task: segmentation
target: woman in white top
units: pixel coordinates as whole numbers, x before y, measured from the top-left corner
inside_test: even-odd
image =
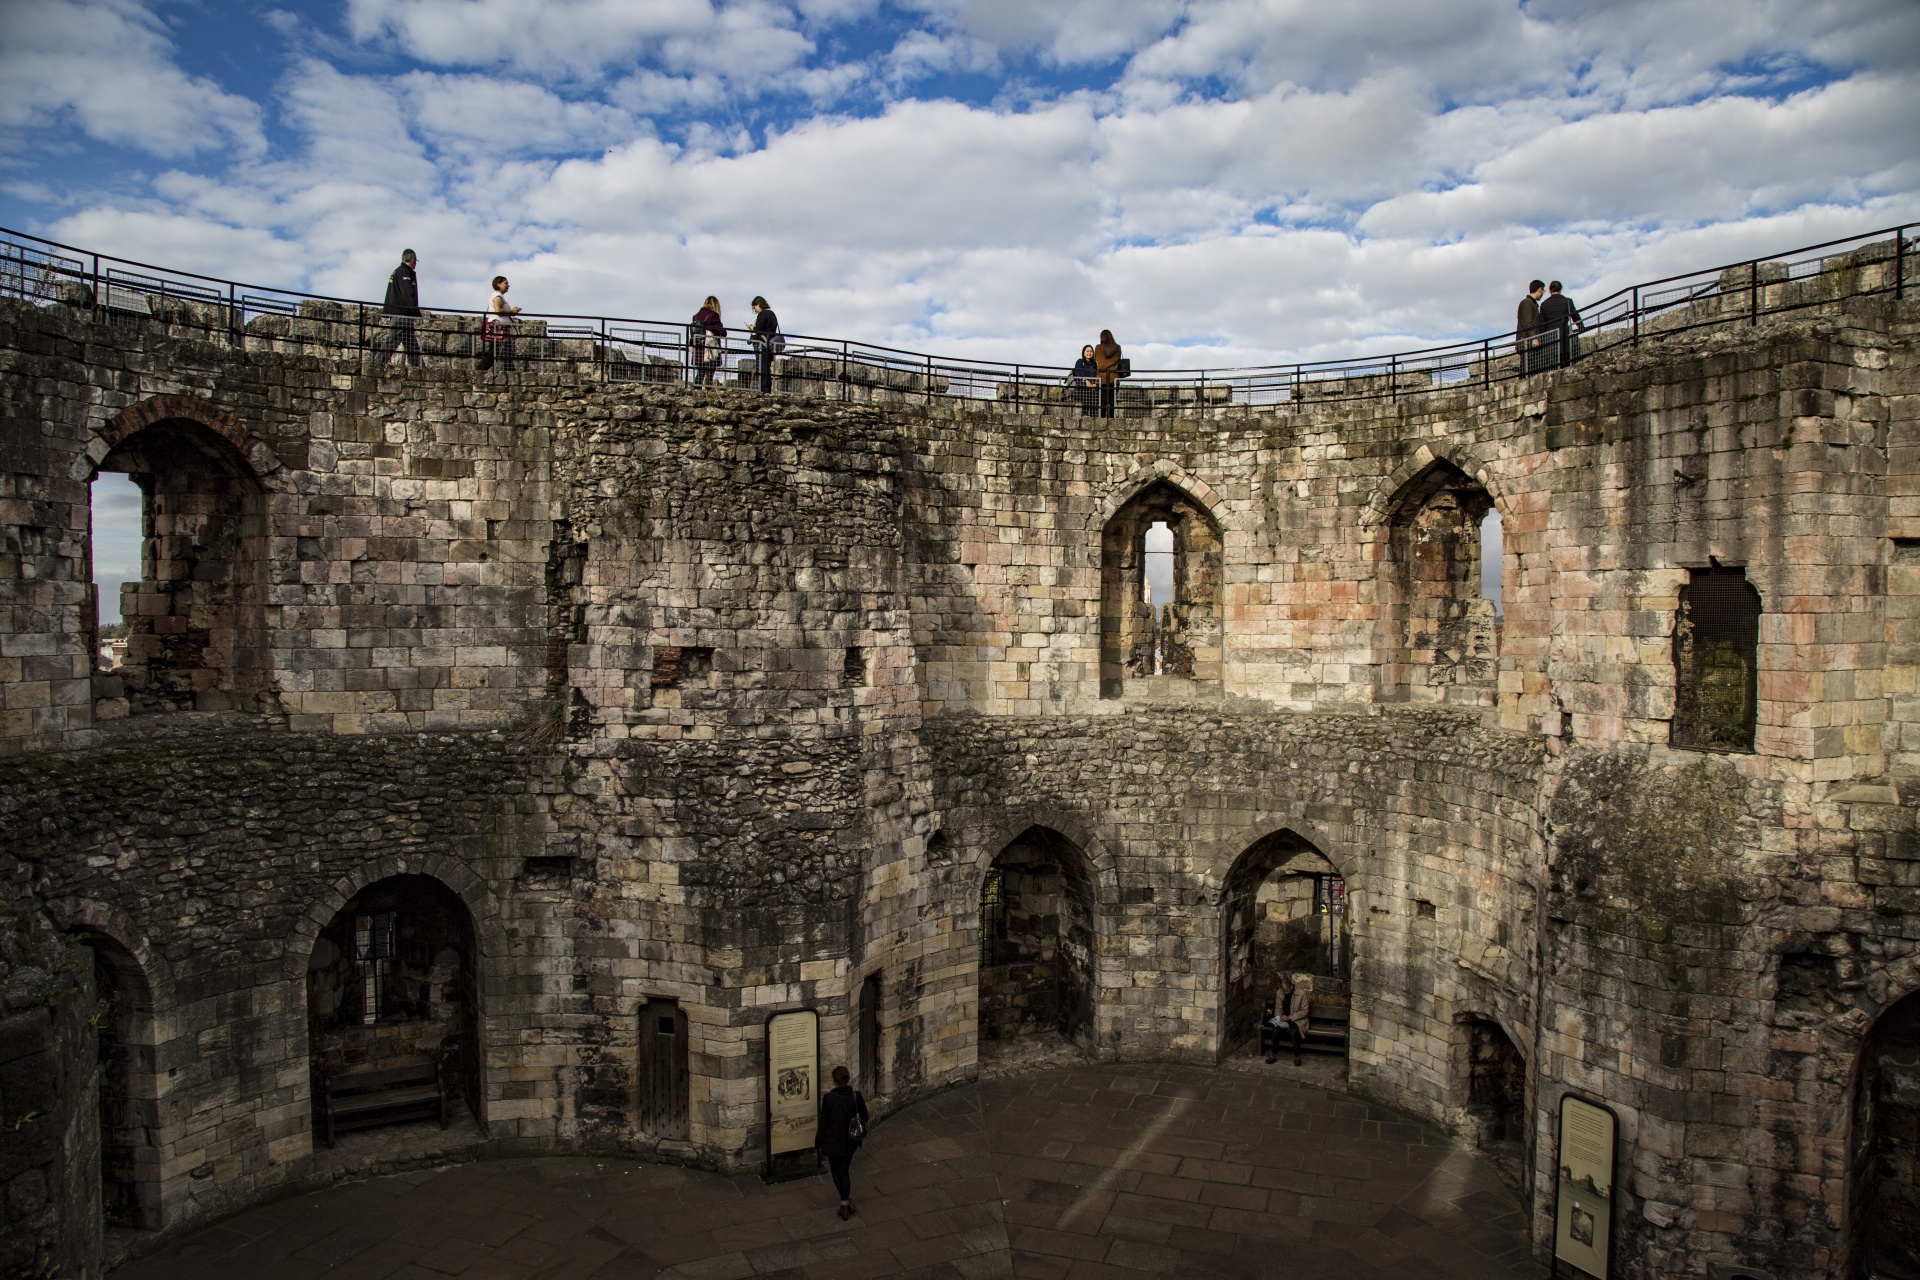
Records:
[[[487,340],[492,346],[497,359],[505,370],[512,371],[514,367],[513,358],[512,331],[513,319],[522,310],[517,306],[510,306],[505,299],[511,285],[505,276],[495,276],[492,281],[493,293],[486,318]]]

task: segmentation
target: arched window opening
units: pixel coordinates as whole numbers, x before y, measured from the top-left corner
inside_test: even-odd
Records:
[[[472,918],[464,903],[446,885],[429,876],[403,875],[376,882],[353,897],[322,931],[310,954],[308,977],[310,1060],[317,1122],[333,1097],[333,1131],[443,1116],[442,1099],[427,1092],[439,1088],[449,1109],[463,1104],[476,1121],[482,1121],[476,947]],[[404,1077],[410,1093],[397,1086]]]
[[[1222,538],[1203,507],[1172,484],[1161,480],[1139,492],[1108,521],[1102,536],[1102,608],[1101,697],[1121,697],[1128,682],[1160,678],[1213,682],[1221,680],[1223,648],[1220,599],[1222,575]]]
[[[1259,1021],[1266,1002],[1275,999],[1283,976],[1294,980],[1296,1005],[1306,1010],[1304,1049],[1346,1055],[1351,1011],[1352,940],[1345,880],[1338,868],[1310,843],[1288,830],[1263,837],[1242,854],[1228,874],[1223,902],[1224,988],[1221,1046],[1223,1056],[1257,1040]]]
[[[1856,1082],[1855,1109],[1849,1171],[1850,1275],[1856,1279],[1920,1275],[1920,992],[1915,992],[1889,1007],[1872,1026],[1864,1042]]]
[[[1074,843],[1050,829],[1035,826],[1018,836],[997,855],[982,884],[981,905],[978,1025],[980,1046],[1040,1035],[1058,1035],[1090,1050],[1094,1031],[1093,1013],[1094,899],[1085,857]]]
[[[1674,635],[1675,700],[1670,742],[1675,747],[1714,751],[1752,751],[1757,723],[1757,652],[1761,599],[1742,569],[1715,567],[1690,571],[1688,583],[1681,588]]]
[[[150,989],[138,961],[120,943],[88,933],[81,938],[91,950],[98,1015],[95,1023],[99,1074],[98,1091],[101,1201],[104,1220],[108,1227],[151,1230],[162,1226],[160,1207],[161,1168],[154,1135],[159,1127]]]
[[[1518,1190],[1523,1189],[1528,1115],[1526,1061],[1499,1023],[1491,1018],[1469,1016],[1461,1019],[1462,1047],[1465,1057],[1466,1113],[1471,1141],[1487,1154],[1508,1184]]]
[[[690,1108],[690,1057],[689,1026],[686,1014],[676,1000],[657,998],[648,1000],[640,1009],[640,1065],[639,1078],[641,1123],[645,1133],[662,1140],[686,1140],[689,1136]]]
[[[125,614],[138,611],[138,594],[123,602],[124,588],[141,580],[146,502],[141,489],[127,475],[104,471],[96,474],[91,486],[91,528],[90,545],[94,624],[96,628],[95,669],[110,674],[124,663],[127,646]]]
[[[268,558],[264,493],[248,464],[226,440],[196,423],[174,420],[146,427],[125,439],[103,459],[98,470],[93,557],[97,574],[102,562],[122,552],[131,521],[129,483],[140,493],[140,561],[132,581],[117,583],[118,663],[111,672],[131,713],[195,710],[263,709],[269,683],[264,615]],[[96,594],[105,583],[103,573],[95,582]]]
[[[1489,703],[1497,685],[1502,556],[1497,548],[1490,554],[1484,537],[1490,521],[1496,534],[1500,528],[1490,495],[1483,487],[1449,463],[1435,462],[1403,491],[1390,520],[1391,590],[1388,624],[1392,665],[1387,687],[1406,700]]]

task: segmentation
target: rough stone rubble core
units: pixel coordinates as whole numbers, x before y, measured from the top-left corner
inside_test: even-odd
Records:
[[[1099,1056],[1210,1063],[1244,1031],[1227,1024],[1228,921],[1259,878],[1235,870],[1282,832],[1344,877],[1351,942],[1349,1073],[1354,1088],[1491,1145],[1518,1141],[1537,1241],[1549,1235],[1557,1100],[1577,1088],[1615,1107],[1623,1130],[1616,1251],[1628,1276],[1702,1274],[1710,1261],[1828,1277],[1917,1246],[1913,1153],[1920,887],[1920,726],[1920,402],[1913,304],[1857,299],[1796,321],[1651,341],[1523,382],[1247,416],[1046,417],[947,405],[858,405],[241,354],[145,325],[1,303],[0,835],[10,887],[101,952],[118,1004],[107,1162],[134,1183],[111,1207],[136,1230],[170,1232],[337,1172],[315,1148],[310,975],[317,943],[356,896],[397,876],[432,876],[464,906],[473,942],[394,977],[424,1002],[471,994],[475,1068],[464,1098],[494,1152],[639,1151],[733,1170],[758,1167],[764,1142],[764,1018],[779,1007],[820,1009],[825,1063],[847,1059],[882,1109],[924,1096],[976,1069],[981,880],[1019,840],[1072,850],[1075,884],[1053,913],[1057,956],[1087,935],[1085,1006],[1047,1015]],[[1760,599],[1749,752],[1673,746],[1681,591],[1717,567],[1738,568]],[[94,672],[87,483],[102,466],[151,477],[149,579],[130,588],[128,666]],[[1177,600],[1145,629],[1175,662],[1141,672],[1137,537],[1158,520],[1175,531]],[[640,1094],[676,1069],[641,1040],[662,1007],[685,1019],[685,1124]],[[1505,535],[1504,618],[1478,599],[1477,529],[1491,506]],[[873,1063],[860,1060],[859,992],[878,972]]]

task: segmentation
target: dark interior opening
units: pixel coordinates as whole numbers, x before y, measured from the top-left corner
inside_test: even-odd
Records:
[[[1757,652],[1761,599],[1741,569],[1716,567],[1690,571],[1690,581],[1681,589],[1673,643],[1676,686],[1671,746],[1718,751],[1752,751],[1757,723]]]
[[[1091,878],[1084,855],[1072,841],[1047,828],[1035,826],[1010,842],[994,861],[982,885],[978,1030],[981,1041],[994,1041],[1053,1031],[1090,1048],[1093,1034],[1094,905]]]

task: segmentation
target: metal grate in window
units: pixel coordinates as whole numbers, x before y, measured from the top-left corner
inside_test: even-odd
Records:
[[[980,964],[984,967],[994,964],[999,949],[997,944],[1005,938],[1006,930],[1005,909],[1001,868],[995,867],[989,869],[983,882],[980,911]]]

